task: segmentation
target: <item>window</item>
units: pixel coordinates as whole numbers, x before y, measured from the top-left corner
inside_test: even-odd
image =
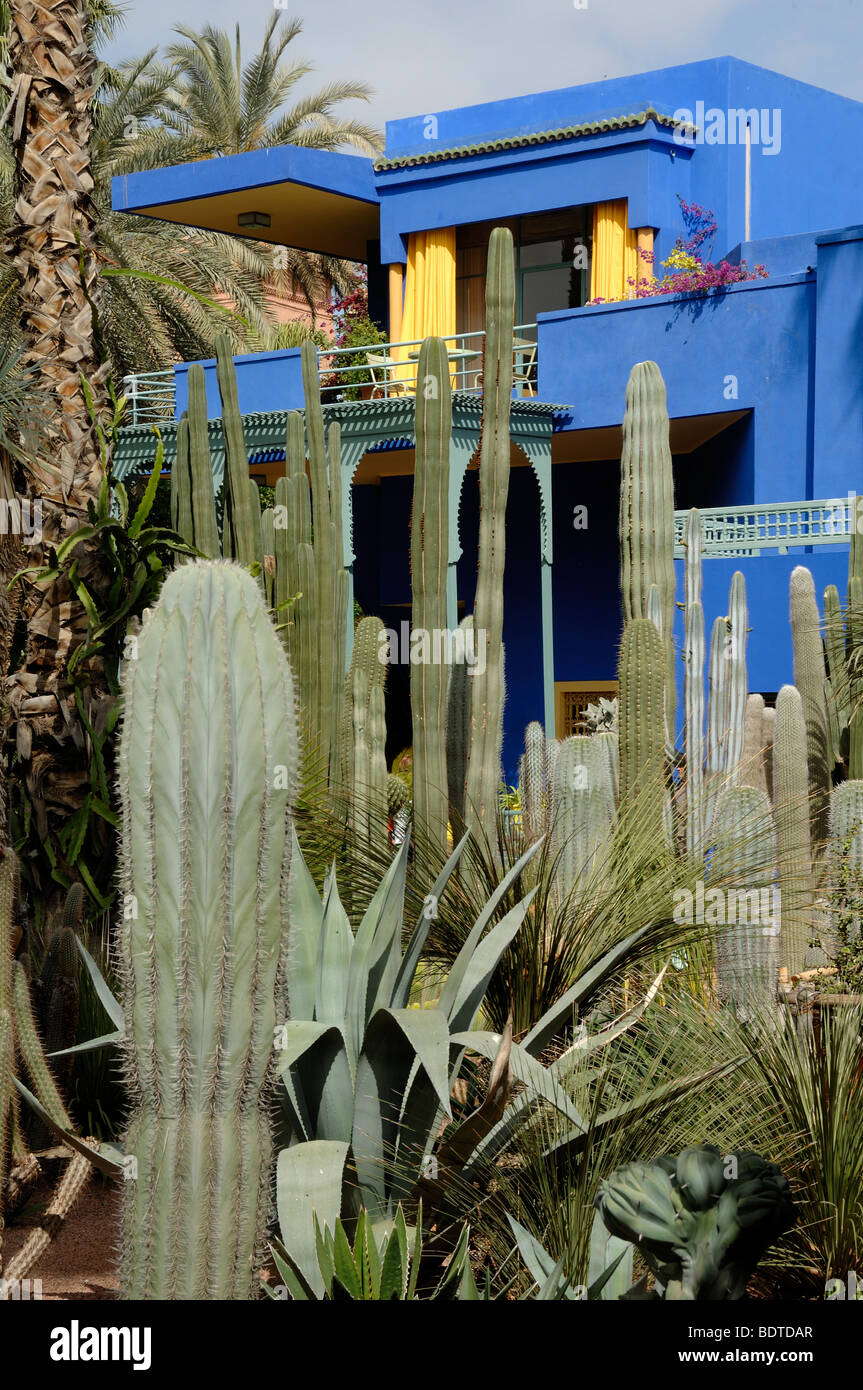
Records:
[[[516,323],[520,325],[534,324],[538,313],[557,309],[581,307],[589,296],[589,258],[592,235],[592,206],[535,214],[515,219],[499,219],[457,228],[457,331],[461,333],[479,332],[484,328],[484,299],[488,241],[494,226],[507,225],[513,233],[516,263]]]
[[[619,686],[617,681],[586,682],[582,680],[581,681],[555,682],[555,736],[560,739],[588,732],[583,723],[588,704],[597,704],[601,696],[610,701],[618,697]]]

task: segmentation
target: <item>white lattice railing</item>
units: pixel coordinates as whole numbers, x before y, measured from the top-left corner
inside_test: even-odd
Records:
[[[760,504],[700,510],[704,557],[757,555],[765,549],[785,553],[793,547],[847,544],[853,530],[863,535],[863,498],[850,494],[844,498],[824,499],[788,503]],[[675,555],[682,558],[687,511],[675,512]]]

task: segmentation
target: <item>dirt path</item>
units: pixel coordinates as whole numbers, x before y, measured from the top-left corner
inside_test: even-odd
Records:
[[[118,1286],[114,1260],[120,1195],[116,1185],[96,1175],[91,1181],[65,1225],[30,1272],[30,1280],[41,1279],[43,1299],[47,1301],[90,1301],[115,1299]],[[46,1182],[40,1184],[24,1208],[4,1232],[3,1251],[4,1266],[21,1247],[50,1199],[51,1186]]]

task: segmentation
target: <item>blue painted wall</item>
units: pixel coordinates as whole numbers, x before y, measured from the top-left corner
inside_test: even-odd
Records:
[[[539,398],[568,404],[567,429],[589,429],[622,423],[627,380],[632,366],[641,360],[656,360],[665,379],[670,417],[683,417],[748,410],[754,411],[754,454],[751,491],[742,497],[727,493],[720,501],[796,500],[805,497],[811,472],[810,411],[810,376],[815,366],[811,349],[815,308],[815,284],[812,276],[794,275],[763,281],[747,282],[706,298],[671,297],[546,314],[539,317]]]
[[[239,355],[234,358],[237,375],[239,408],[243,414],[279,410],[303,409],[305,405],[300,362],[301,350],[297,348],[263,353]],[[218,387],[215,358],[201,362],[205,372],[208,418],[218,418],[221,414],[221,400]],[[188,407],[188,375],[189,363],[175,364],[175,418],[179,419]]]

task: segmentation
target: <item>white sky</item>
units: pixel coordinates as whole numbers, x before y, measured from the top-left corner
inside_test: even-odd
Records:
[[[587,0],[587,9],[575,9],[575,0],[360,0],[287,0],[286,15],[303,19],[304,31],[290,46],[291,56],[311,59],[317,71],[298,85],[297,94],[330,80],[361,79],[375,87],[373,104],[353,103],[343,109],[383,126],[387,119],[588,82],[728,54],[863,101],[863,0],[652,0]],[[115,60],[170,41],[177,21],[201,29],[207,22],[232,31],[239,19],[245,52],[255,52],[274,0],[131,0],[126,24],[109,52]]]

